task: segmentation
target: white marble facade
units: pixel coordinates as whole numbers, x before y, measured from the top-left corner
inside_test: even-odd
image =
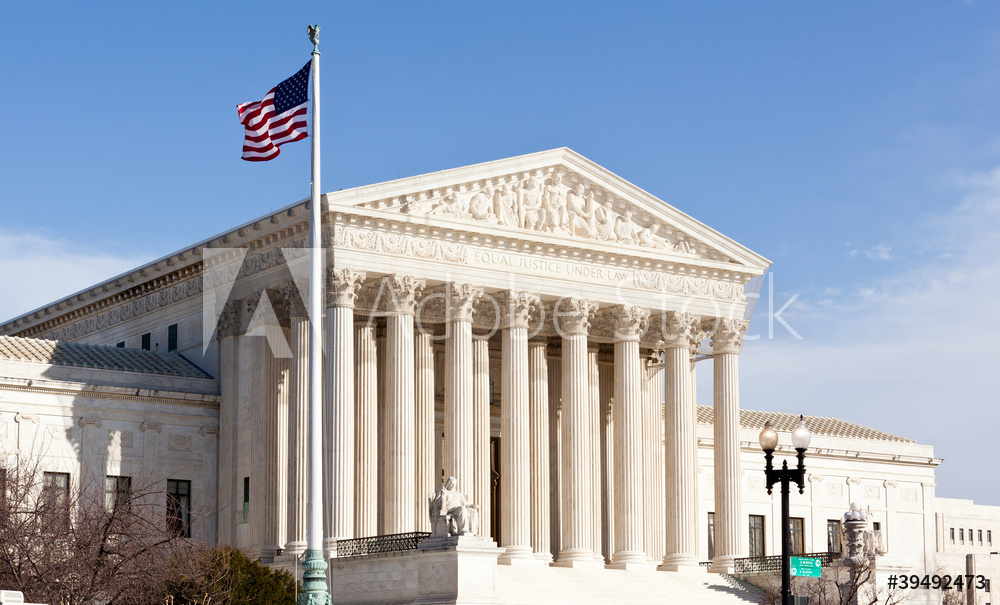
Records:
[[[324,195],[324,238],[326,261],[324,448],[324,534],[331,549],[338,538],[427,530],[426,497],[451,475],[482,506],[484,534],[498,526],[502,563],[548,561],[568,567],[691,568],[702,558],[698,442],[693,370],[695,353],[715,359],[713,488],[716,519],[715,568],[723,572],[747,549],[742,538],[738,360],[747,327],[745,285],[768,269],[769,261],[571,151],[560,149]],[[304,300],[307,203],[298,203],[1,326],[0,333],[84,343],[137,346],[139,335],[179,325],[180,351],[218,380],[218,542],[234,543],[269,560],[304,548],[304,355],[308,349]]]

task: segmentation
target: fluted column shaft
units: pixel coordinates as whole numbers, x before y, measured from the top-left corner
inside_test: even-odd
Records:
[[[538,304],[538,297],[522,292],[507,292],[501,299],[502,336],[501,389],[502,393],[501,412],[501,499],[501,546],[506,547],[501,559],[532,559],[530,509],[531,490],[530,485],[529,392],[528,343],[527,331],[529,317],[532,307]]]
[[[639,350],[639,339],[645,328],[649,312],[627,304],[619,310],[613,316],[614,328],[614,392],[613,407],[614,428],[615,541],[611,567],[644,566],[647,562],[644,537],[645,530],[644,475],[646,451],[643,427],[645,412],[644,391],[645,373]]]
[[[697,346],[701,317],[685,313],[667,312],[663,326],[664,350],[664,364],[666,375],[664,432],[666,449],[666,553],[663,560],[663,568],[675,571],[684,568],[697,569],[698,514],[697,479],[697,420],[691,385],[691,349]]]
[[[427,498],[436,490],[438,478],[435,469],[435,439],[434,356],[432,334],[418,329],[415,335],[415,382],[416,416],[415,451],[416,459],[416,491],[415,514],[417,531],[431,531],[428,510]]]
[[[557,553],[561,550],[562,538],[562,498],[561,494],[562,476],[562,378],[561,347],[547,347],[549,418],[549,469],[550,503],[549,507],[550,547],[552,553]]]
[[[473,354],[473,417],[472,436],[473,458],[473,483],[469,492],[472,499],[480,508],[480,536],[491,536],[491,450],[490,446],[491,428],[490,395],[490,369],[489,342],[483,338],[477,338],[472,340]]]
[[[613,412],[612,408],[614,393],[614,370],[613,355],[601,351],[599,355],[599,386],[600,406],[598,411],[599,417],[599,455],[601,479],[601,529],[602,555],[607,562],[611,562],[615,550],[614,541],[614,445]]]
[[[237,336],[241,326],[240,302],[225,305],[219,321],[219,366],[220,400],[218,505],[217,545],[236,544],[236,516],[242,504],[242,495],[239,491],[243,481],[237,481],[236,459],[239,395],[239,362]]]
[[[293,313],[290,320],[290,346],[292,354],[289,375],[289,451],[288,488],[287,542],[284,547],[289,554],[297,554],[305,551],[306,544],[306,507],[308,500],[307,488],[308,430],[308,374],[309,326],[307,316]],[[325,521],[324,526],[330,527]]]
[[[589,409],[591,402],[587,348],[587,336],[590,320],[597,307],[582,299],[570,299],[561,315],[557,315],[559,330],[562,334],[562,505],[562,534],[558,565],[572,566],[586,563],[595,564],[595,554],[592,549],[593,481],[593,452]]]
[[[378,359],[376,348],[374,323],[364,320],[354,323],[355,344],[356,348],[355,383],[355,487],[354,500],[355,504],[354,535],[360,537],[376,535],[378,524],[376,503],[379,499],[378,494]]]
[[[281,328],[273,324],[255,327],[251,335],[255,336],[253,346],[253,410],[251,480],[251,525],[253,548],[265,562],[271,562],[282,544],[284,499],[287,487],[282,480],[288,469],[281,469],[281,450],[287,447],[287,424],[281,422],[282,395],[280,384],[284,363],[272,353],[269,342],[286,342]]]
[[[733,559],[742,556],[740,497],[740,476],[741,472],[739,438],[740,421],[739,409],[738,355],[745,335],[747,322],[734,319],[718,319],[714,324],[712,337],[714,376],[714,464],[715,476],[715,556],[711,570],[730,574],[734,567]]]
[[[443,465],[445,477],[456,477],[459,491],[466,493],[474,487],[473,420],[473,381],[472,318],[473,303],[482,293],[482,288],[476,288],[467,284],[449,284],[449,315],[448,334],[445,345],[446,366],[445,374],[444,431]]]
[[[646,447],[645,473],[647,482],[645,502],[646,510],[646,550],[650,560],[657,563],[662,559],[666,546],[666,525],[663,513],[665,505],[664,498],[665,466],[663,460],[663,453],[662,374],[662,365],[658,353],[644,357],[644,394],[646,421],[645,431]]]
[[[549,416],[549,383],[547,353],[547,344],[543,341],[530,341],[528,346],[529,420],[530,460],[530,485],[531,543],[535,558],[545,561],[551,560],[552,556],[550,529]]]
[[[590,532],[591,548],[595,555],[595,559],[604,564],[602,538],[602,503],[603,493],[606,489],[602,482],[602,463],[600,439],[600,382],[598,358],[599,348],[596,344],[590,344],[588,348],[587,360],[588,364],[588,379],[590,395],[590,403],[588,407],[588,418],[591,455],[592,491],[592,519]]]

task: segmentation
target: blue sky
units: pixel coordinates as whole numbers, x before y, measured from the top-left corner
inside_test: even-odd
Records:
[[[236,104],[258,98],[309,60],[306,24],[322,25],[323,189],[329,191],[563,146],[571,148],[775,262],[751,329],[756,336],[742,355],[742,407],[835,416],[930,443],[945,461],[938,471],[938,494],[1000,505],[1000,485],[982,472],[998,432],[1000,259],[1000,4],[919,0],[876,3],[586,3],[523,2],[483,3],[263,3],[6,3],[0,26],[0,222],[0,318],[6,319],[309,195],[308,144],[287,145],[273,163],[243,163]],[[795,296],[781,317],[802,339],[768,317]],[[707,366],[698,385],[703,404],[711,393]]]

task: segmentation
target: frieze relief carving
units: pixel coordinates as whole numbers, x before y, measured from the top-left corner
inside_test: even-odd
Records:
[[[431,260],[463,263],[467,262],[468,247],[464,244],[419,238],[410,235],[380,232],[345,226],[337,230],[334,240],[334,247],[346,247],[358,250],[409,256]]]
[[[476,221],[492,225],[558,234],[632,246],[668,250],[708,259],[726,262],[730,259],[696,239],[643,213],[636,214],[636,209],[611,193],[558,167],[541,171],[509,175],[417,193],[390,200],[376,200],[362,205],[369,208],[398,207],[402,213],[450,217]]]
[[[172,433],[168,435],[168,449],[174,451],[191,451],[191,436]]]

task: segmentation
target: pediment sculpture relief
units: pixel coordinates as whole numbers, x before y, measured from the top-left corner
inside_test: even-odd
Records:
[[[584,238],[613,243],[673,251],[714,260],[729,261],[724,255],[680,231],[654,219],[640,220],[630,208],[616,209],[614,197],[598,187],[581,181],[572,186],[565,183],[564,173],[559,169],[547,174],[515,175],[405,196],[401,209],[405,213],[452,217],[478,221],[489,224]]]

